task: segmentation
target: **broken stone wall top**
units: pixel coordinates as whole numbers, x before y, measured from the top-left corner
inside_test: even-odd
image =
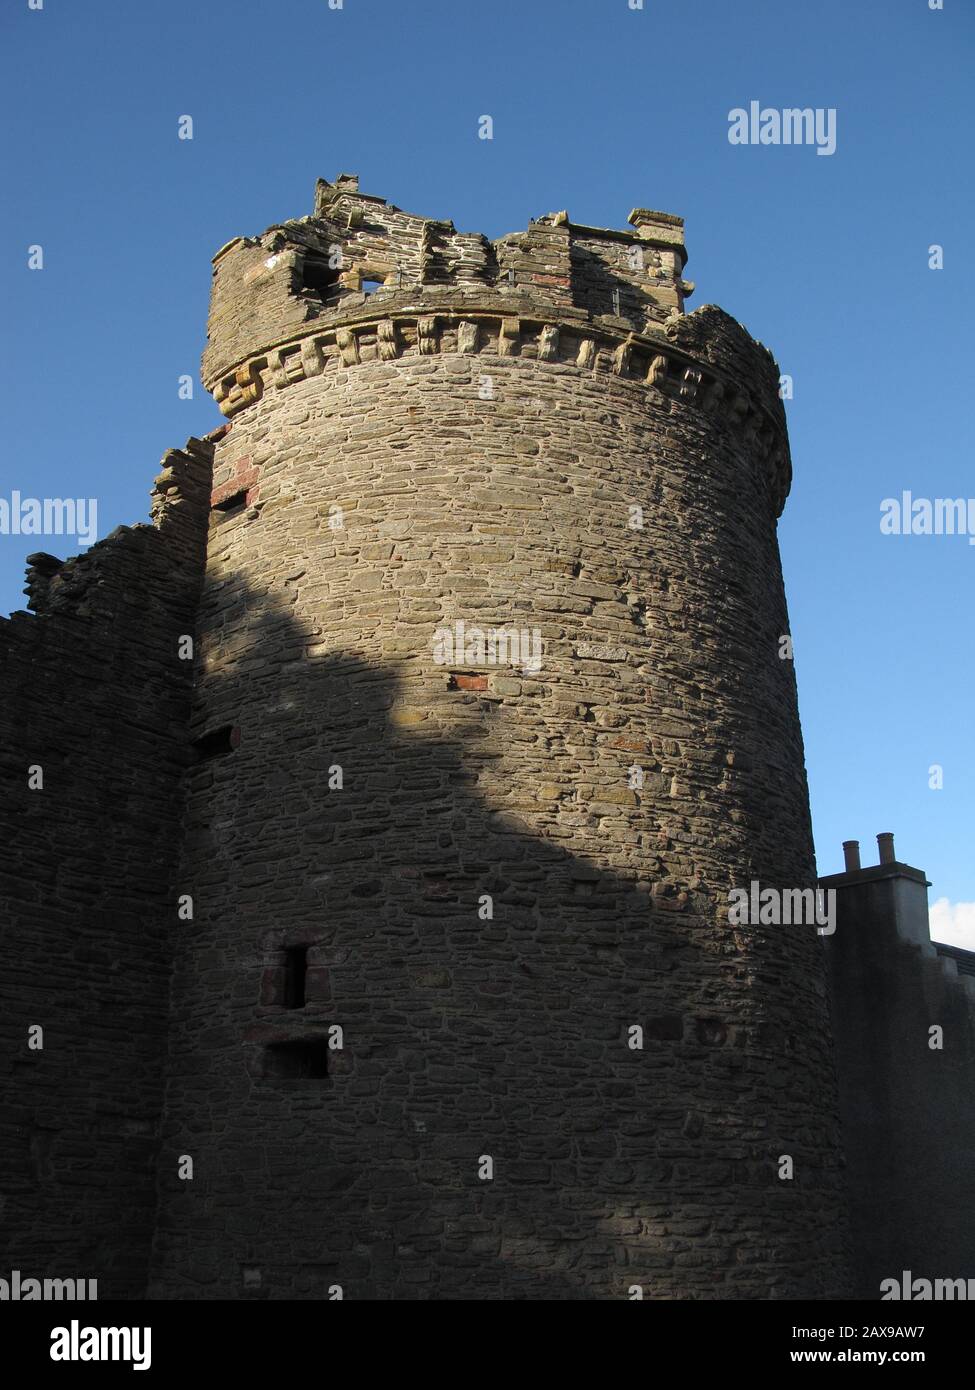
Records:
[[[314,330],[371,313],[420,304],[427,312],[446,302],[489,311],[600,322],[626,332],[659,333],[667,320],[680,313],[693,286],[681,278],[686,259],[682,218],[637,208],[629,215],[634,230],[600,229],[573,223],[565,210],[534,219],[525,231],[508,234],[493,242],[478,233],[459,233],[451,222],[408,214],[380,198],[360,193],[356,176],[341,174],[334,184],[318,180],[313,215],[273,226],[257,238],[237,237],[217,252],[203,376],[209,390],[250,356]]]

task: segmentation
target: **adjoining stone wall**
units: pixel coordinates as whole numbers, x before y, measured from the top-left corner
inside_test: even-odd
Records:
[[[827,949],[854,1243],[857,1297],[879,1299],[883,1279],[894,1279],[900,1288],[904,1271],[919,1280],[975,1280],[975,955],[930,942],[925,875],[912,867],[895,861],[822,879],[823,886],[837,892],[837,927]]]
[[[97,1278],[99,1298],[143,1296],[155,1206],[155,1161],[162,1093],[170,951],[177,933],[175,874],[181,830],[179,783],[188,754],[186,732],[192,664],[178,660],[177,638],[194,632],[208,506],[212,444],[191,439],[185,450],[167,454],[154,499],[154,525],[120,529],[80,557],[63,563],[48,555],[31,556],[30,613],[0,620],[0,755],[4,771],[0,804],[0,949],[3,978],[0,1129],[0,1269],[30,1277]],[[29,1028],[43,1028],[43,1050],[29,1048]],[[28,789],[31,768],[42,770],[43,789]]]
[[[714,308],[660,322],[657,338],[559,299],[542,283],[513,314],[456,286],[424,285],[422,311],[392,291],[344,299],[312,324],[295,319],[291,339],[247,338],[249,286],[235,309],[231,250],[219,260],[209,375],[235,425],[215,451],[214,503],[192,730],[216,752],[192,773],[180,891],[193,893],[197,916],[177,955],[153,1293],[162,1297],[322,1297],[337,1284],[349,1298],[551,1298],[705,1298],[832,1296],[847,1287],[835,1095],[821,943],[811,928],[730,928],[727,890],[745,885],[813,886],[815,875],[793,673],[778,644],[788,629],[774,525],[788,486],[788,451],[774,362],[735,322]],[[456,623],[540,632],[541,668],[435,659],[435,632]],[[176,1155],[194,1155],[195,1181],[177,1180]],[[294,957],[303,953],[303,1004],[294,998]],[[779,1180],[780,1155],[794,1157],[795,1180]]]

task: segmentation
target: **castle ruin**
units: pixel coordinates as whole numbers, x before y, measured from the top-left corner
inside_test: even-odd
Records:
[[[817,879],[776,525],[790,485],[789,447],[775,361],[734,319],[710,304],[688,314],[682,219],[637,208],[626,231],[581,226],[559,211],[496,241],[396,209],[346,176],[318,184],[313,214],[231,242],[217,254],[203,376],[227,424],[163,458],[150,525],[122,528],[75,560],[30,556],[29,612],[0,623],[0,715],[7,787],[3,811],[9,1105],[3,1113],[7,1258],[34,1271],[98,1276],[101,1298],[694,1299],[841,1297],[855,1287],[826,960],[834,945],[812,926],[730,925],[728,894],[751,883],[814,891]],[[31,1026],[44,1026],[43,1050],[25,1046]]]

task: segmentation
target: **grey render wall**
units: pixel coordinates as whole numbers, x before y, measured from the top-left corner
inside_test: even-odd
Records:
[[[847,1155],[857,1297],[878,1299],[882,1279],[901,1280],[904,1269],[920,1280],[975,1278],[975,974],[975,954],[940,950],[929,940],[926,878],[920,870],[895,862],[823,879],[823,886],[837,889],[838,928],[827,944],[845,1151]],[[943,1029],[943,1047],[931,1048],[931,1028]]]

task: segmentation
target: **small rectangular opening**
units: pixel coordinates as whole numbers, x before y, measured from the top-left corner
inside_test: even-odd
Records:
[[[202,762],[228,754],[236,749],[240,740],[239,728],[228,725],[212,730],[193,741],[192,747],[197,761]]]
[[[383,287],[384,281],[373,278],[362,279],[360,283],[361,292],[366,295],[372,294]]]
[[[323,1040],[297,1040],[267,1045],[265,1049],[263,1074],[266,1079],[292,1080],[321,1079],[328,1077],[328,1042]]]
[[[301,289],[315,294],[325,303],[338,287],[338,268],[332,267],[326,259],[306,254],[301,273]]]
[[[247,503],[247,489],[243,489],[214,504],[211,510],[226,515],[245,510]]]
[[[304,1007],[306,1000],[305,992],[307,969],[307,946],[297,946],[286,949],[285,958],[284,1007],[294,1009]]]

